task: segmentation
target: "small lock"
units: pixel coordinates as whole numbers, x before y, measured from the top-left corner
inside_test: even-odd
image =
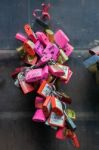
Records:
[[[66,122],[68,126],[72,131],[76,130],[76,125],[75,124],[69,116],[68,118],[68,116],[65,112],[66,118]]]
[[[19,83],[22,90],[24,94],[26,94],[31,92],[35,89],[34,88],[31,84],[26,83],[24,77],[20,72],[18,75],[18,77]]]
[[[44,98],[37,96],[36,95],[35,102],[35,108],[42,109],[43,108],[43,104],[45,100]]]
[[[37,37],[39,41],[41,41],[46,47],[48,45],[49,41],[48,37],[42,32],[36,32]]]
[[[48,29],[45,30],[45,31],[48,38],[51,43],[55,42],[54,41],[54,32],[52,30]]]
[[[74,47],[73,49],[73,46],[68,43],[67,43],[63,49],[66,55],[69,56],[70,56],[73,51]]]
[[[69,117],[70,118],[74,120],[76,119],[76,114],[73,110],[69,109],[66,109],[66,112]]]
[[[65,103],[67,104],[71,104],[72,100],[69,96],[62,92],[60,92],[61,99],[60,100]]]
[[[54,96],[52,96],[51,101],[52,107],[52,111],[56,113],[57,115],[62,116],[63,114],[63,110],[62,103],[59,99]]]
[[[48,78],[49,72],[47,64],[43,69],[42,71],[42,75],[43,77],[42,76],[43,80]]]
[[[60,116],[53,112],[51,112],[49,119],[49,124],[52,126],[60,127],[64,127],[65,121],[65,116],[64,115]]]
[[[64,70],[59,67],[59,64],[55,64],[53,65],[49,65],[49,72],[53,75],[57,77],[60,77],[64,75]]]
[[[59,54],[59,48],[54,44],[50,43],[49,42],[43,52],[44,56],[46,54],[51,54],[53,60],[56,61],[57,61]]]
[[[26,56],[24,60],[25,63],[31,65],[35,65],[37,61],[37,56],[36,55],[34,56],[26,55]]]
[[[63,81],[66,85],[69,81],[73,73],[69,68],[69,71],[67,80],[63,80]]]
[[[66,138],[63,133],[64,128],[60,129],[59,128],[57,132],[56,133],[56,138],[60,140],[65,140]]]
[[[68,59],[68,57],[62,49],[60,49],[60,54],[62,58],[63,63],[67,61]]]
[[[47,54],[43,56],[38,62],[36,66],[38,66],[38,67],[43,65],[47,63],[51,58],[51,54]]]
[[[41,79],[42,79],[42,69],[40,68],[38,69],[32,69],[26,73],[25,77],[25,81],[28,82],[35,82]]]
[[[41,58],[43,55],[44,47],[42,43],[38,40],[37,41],[35,44],[35,51]]]
[[[88,68],[92,65],[96,64],[97,61],[99,61],[99,56],[95,55],[92,56],[84,61],[83,64],[84,64],[86,68]]]
[[[60,65],[59,63],[59,67],[63,70],[64,74],[65,75],[60,76],[60,79],[67,81],[68,80],[69,72],[69,67],[64,65]]]
[[[34,56],[35,55],[34,44],[32,41],[28,40],[24,42],[24,49],[26,52],[27,53],[31,56]]]
[[[24,27],[25,31],[29,38],[33,43],[36,43],[37,39],[35,34],[31,28],[29,24],[26,24]]]
[[[43,104],[43,111],[46,117],[48,117],[51,111],[51,96],[47,96],[44,103]]]
[[[45,122],[46,120],[45,116],[42,109],[37,109],[33,117],[32,118],[33,121],[38,122]]]
[[[46,22],[41,20],[42,19],[36,18],[35,22],[36,21],[42,28],[43,26],[43,30],[44,28],[45,30],[50,28],[48,23],[44,23]]]
[[[60,48],[64,48],[67,43],[69,42],[69,38],[67,36],[62,30],[58,30],[54,35],[54,38],[56,43]]]
[[[80,144],[77,136],[73,131],[72,140],[74,147],[79,148],[80,146]]]
[[[43,80],[37,92],[39,94],[45,97],[49,96],[51,94],[52,90],[52,88],[50,84],[48,84],[46,80]]]
[[[17,37],[15,38],[21,41],[21,42],[25,42],[27,39],[23,34],[19,33],[17,33],[15,37]]]

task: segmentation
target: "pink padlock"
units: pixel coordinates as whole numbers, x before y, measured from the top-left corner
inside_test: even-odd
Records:
[[[15,38],[21,41],[21,42],[25,42],[27,39],[25,36],[20,33],[17,33],[15,37],[17,37]]]
[[[34,82],[39,80],[42,79],[42,69],[40,68],[38,69],[33,69],[27,72],[25,76],[25,81],[28,82]]]
[[[64,48],[67,43],[69,42],[69,38],[67,36],[62,30],[58,30],[54,35],[54,38],[56,43],[60,48]]]
[[[43,71],[42,77],[43,75],[43,79],[47,79],[49,74],[48,66],[46,65],[43,69],[42,73]]]
[[[63,132],[64,132],[64,128],[60,128],[56,133],[56,138],[61,140],[65,140],[66,138]]]
[[[44,101],[45,101],[45,99],[41,97],[37,96],[36,95],[35,102],[35,108],[37,108],[42,109]]]
[[[55,44],[49,43],[45,49],[44,48],[43,54],[51,54],[52,55],[52,59],[56,61],[58,59],[59,53],[59,49]]]
[[[32,118],[33,121],[38,122],[45,122],[46,120],[45,116],[42,109],[37,109],[33,117]]]
[[[54,64],[56,65],[49,65],[49,70],[52,75],[59,77],[64,75],[64,70],[59,67],[58,64]]]
[[[49,43],[49,39],[48,38],[43,32],[36,32],[37,38],[45,45],[47,45]]]
[[[36,65],[36,66],[40,66],[48,62],[52,57],[52,55],[51,54],[47,54],[43,56]]]
[[[42,43],[38,40],[35,44],[35,47],[34,48],[36,53],[41,57],[43,56],[44,47]]]
[[[72,52],[74,48],[72,46],[72,44],[71,46],[68,42],[63,49],[66,55],[69,56],[70,56],[70,55]]]

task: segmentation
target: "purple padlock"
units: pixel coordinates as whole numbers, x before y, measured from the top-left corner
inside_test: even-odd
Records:
[[[42,109],[37,109],[33,117],[32,118],[33,121],[40,122],[45,122],[46,120],[45,116]]]
[[[73,51],[74,48],[72,46],[72,44],[71,46],[68,42],[63,49],[66,55],[69,56],[70,56],[70,55]]]
[[[36,65],[36,66],[40,66],[48,62],[52,57],[52,55],[50,54],[47,54],[43,55],[43,56]]]
[[[49,74],[48,66],[46,65],[43,69],[43,73],[42,76],[43,74],[43,79],[47,79]]]
[[[67,43],[69,42],[69,38],[67,36],[62,30],[58,30],[54,35],[54,39],[56,43],[60,48],[64,48]]]
[[[36,35],[39,40],[40,40],[46,47],[49,42],[49,40],[47,36],[42,32],[36,32]]]
[[[28,82],[35,82],[41,79],[42,79],[42,69],[40,68],[38,69],[33,69],[27,72],[25,76],[25,81]]]
[[[44,47],[42,43],[38,40],[35,44],[35,47],[34,48],[36,53],[41,57],[43,56]]]
[[[54,44],[50,43],[49,42],[47,46],[44,50],[43,52],[44,56],[46,54],[51,54],[52,55],[52,59],[56,61],[58,59],[59,53],[59,48]]]

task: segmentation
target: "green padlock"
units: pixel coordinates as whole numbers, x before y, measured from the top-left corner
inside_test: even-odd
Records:
[[[76,114],[73,110],[69,109],[66,109],[66,112],[68,116],[69,117],[74,120],[76,119]]]

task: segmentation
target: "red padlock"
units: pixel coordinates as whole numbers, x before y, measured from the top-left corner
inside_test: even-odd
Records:
[[[29,38],[30,39],[31,39],[33,43],[36,43],[37,39],[35,34],[31,28],[29,24],[26,24],[24,27],[25,31],[27,34]]]
[[[29,40],[28,40],[24,42],[24,49],[27,53],[28,54],[31,56],[34,56],[35,54],[34,46],[35,48],[35,46],[33,42]]]

